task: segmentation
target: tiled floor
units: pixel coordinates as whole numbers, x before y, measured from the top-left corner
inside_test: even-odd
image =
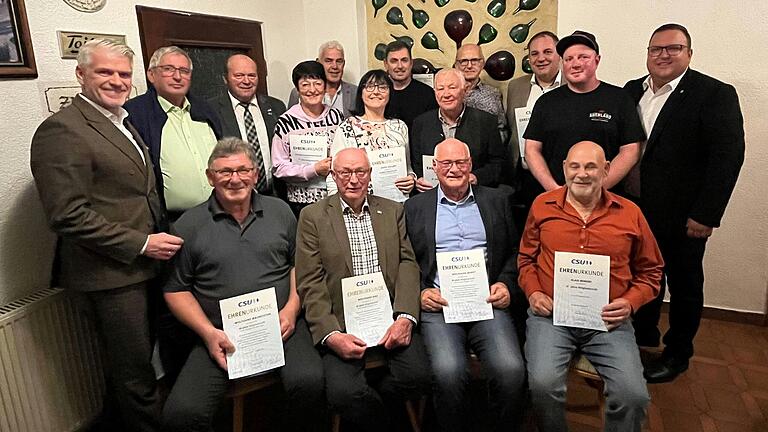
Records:
[[[672,383],[648,385],[651,399],[645,430],[655,432],[687,432],[691,431],[712,432],[727,432],[768,431],[768,327],[764,327],[704,319],[695,342],[696,354],[691,362],[689,370]],[[567,415],[573,432],[599,431],[601,424],[596,404],[596,393],[579,380],[573,376],[569,384],[569,400],[579,401],[579,409],[572,408]]]

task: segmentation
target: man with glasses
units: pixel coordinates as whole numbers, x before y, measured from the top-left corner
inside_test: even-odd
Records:
[[[274,180],[272,176],[272,165],[270,149],[278,117],[286,111],[284,103],[273,97],[257,94],[259,80],[256,62],[248,56],[241,54],[234,54],[227,59],[225,82],[229,91],[209,101],[216,112],[221,122],[223,135],[229,137],[237,137],[250,142],[253,146],[258,160],[259,178],[256,188],[259,193],[271,195],[275,193]]]
[[[568,84],[548,92],[540,97],[533,108],[530,121],[525,131],[525,158],[531,173],[540,185],[530,185],[535,190],[527,191],[532,197],[543,191],[553,190],[563,185],[565,180],[562,169],[562,163],[571,145],[581,141],[591,141],[601,146],[611,164],[611,168],[604,186],[609,190],[619,183],[639,158],[639,144],[645,137],[638,114],[632,101],[622,88],[597,80],[596,71],[601,59],[597,42],[592,34],[582,31],[576,31],[557,43],[556,48],[563,61],[563,74]]]
[[[449,138],[436,146],[433,166],[439,182],[438,187],[409,199],[405,204],[407,230],[421,271],[421,328],[433,375],[433,398],[440,431],[463,431],[476,430],[469,422],[466,396],[469,380],[467,350],[471,348],[481,362],[488,387],[489,431],[517,430],[524,402],[525,367],[513,318],[509,310],[514,296],[518,305],[525,301],[518,295],[516,253],[519,238],[513,223],[509,196],[500,190],[469,183],[472,162],[468,146],[457,139]],[[442,309],[450,304],[442,295],[437,260],[439,254],[473,250],[483,250],[488,281],[486,302],[493,306],[491,319],[447,324]]]
[[[222,134],[218,118],[206,102],[188,94],[192,76],[192,63],[187,53],[175,46],[157,48],[150,59],[147,77],[150,84],[146,93],[126,102],[125,107],[129,114],[129,118],[148,147],[151,160],[154,168],[158,191],[170,222],[174,222],[186,210],[206,201],[210,195],[210,186],[205,175],[208,156]],[[172,383],[179,371],[191,345],[192,334],[177,322],[161,303],[158,322],[160,355],[167,379]]]
[[[396,430],[391,409],[402,408],[402,399],[417,399],[429,390],[430,375],[426,367],[426,355],[419,333],[414,331],[419,315],[419,270],[407,235],[402,205],[367,193],[372,168],[364,149],[346,148],[334,155],[331,173],[339,191],[303,209],[300,216],[297,236],[296,267],[297,285],[313,340],[321,354],[324,367],[327,397],[330,407],[357,430],[374,431]],[[387,288],[394,321],[375,346],[369,346],[357,336],[346,332],[342,280],[363,275],[381,276]],[[372,357],[383,356],[388,366],[375,379],[365,371],[365,362]]]
[[[665,346],[661,357],[646,364],[645,375],[649,383],[668,382],[686,370],[694,352],[693,341],[699,326],[703,305],[703,261],[707,239],[719,225],[735,185],[744,157],[745,146],[742,114],[734,87],[689,68],[692,55],[691,38],[687,29],[680,24],[664,24],[652,33],[647,51],[648,76],[628,82],[625,87],[637,104],[648,138],[644,145],[641,161],[631,171],[625,183],[627,194],[640,205],[656,237],[666,264],[664,271],[670,295],[669,328],[663,339]],[[656,299],[636,312],[634,322],[638,345],[656,347],[660,341],[658,323],[665,289],[662,284],[662,290]]]
[[[505,113],[502,104],[502,98],[501,94],[497,88],[481,82],[480,75],[483,70],[485,63],[484,56],[480,46],[476,44],[464,44],[457,51],[454,67],[460,70],[464,76],[467,87],[467,91],[465,99],[466,105],[489,113],[496,116],[498,120],[498,127],[502,142],[506,142],[507,132],[507,125]]]
[[[417,117],[410,132],[411,160],[414,171],[418,176],[416,187],[421,193],[436,187],[424,178],[423,156],[432,156],[436,145],[448,138],[455,138],[467,144],[473,161],[473,169],[469,175],[470,184],[478,184],[494,187],[498,185],[502,179],[508,162],[508,156],[497,129],[497,118],[491,114],[465,105],[466,82],[462,73],[453,68],[439,70],[435,77],[434,99],[438,102],[438,109],[431,110]]]
[[[165,298],[173,314],[196,334],[195,343],[169,396],[163,411],[164,431],[210,431],[214,417],[224,398],[230,383],[227,373],[227,354],[236,348],[223,330],[219,301],[225,299],[273,287],[276,293],[285,360],[285,365],[277,370],[287,397],[286,412],[281,415],[283,430],[298,431],[324,431],[325,404],[322,362],[313,345],[296,290],[294,268],[296,220],[287,204],[280,200],[253,192],[260,173],[257,168],[258,158],[252,145],[238,138],[228,137],[218,142],[208,160],[206,176],[213,190],[207,201],[187,211],[174,225],[174,231],[187,241],[174,262],[170,276],[163,289]]]
[[[345,65],[344,48],[338,41],[333,40],[325,43],[319,47],[318,56],[316,61],[323,65],[326,76],[326,83],[325,94],[323,100],[323,104],[342,111],[345,117],[349,117],[355,109],[357,86],[351,83],[342,80]],[[299,103],[299,98],[298,91],[294,88],[290,93],[288,105],[289,108]]]

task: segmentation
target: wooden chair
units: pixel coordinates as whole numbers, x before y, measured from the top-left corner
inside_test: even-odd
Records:
[[[597,394],[599,411],[601,422],[604,420],[605,409],[604,382],[590,361],[582,353],[577,353],[574,357],[571,363],[571,368],[577,376],[582,377],[590,387],[596,390]]]
[[[405,406],[409,421],[413,432],[421,432],[426,404],[426,397],[423,397],[417,401],[407,400],[405,402]],[[376,353],[379,355],[370,355],[366,357],[365,369],[368,370],[384,367],[387,365],[386,360],[381,353]],[[334,414],[332,418],[332,432],[340,432],[341,428],[341,416],[338,414]]]
[[[233,432],[243,432],[244,426],[244,400],[247,395],[254,392],[268,387],[279,382],[279,375],[275,372],[271,372],[266,374],[239,379],[231,383],[226,396],[233,399],[233,415],[232,419],[233,425]]]

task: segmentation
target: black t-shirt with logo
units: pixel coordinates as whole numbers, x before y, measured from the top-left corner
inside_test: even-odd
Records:
[[[542,142],[542,154],[555,181],[561,185],[565,183],[562,165],[571,146],[581,141],[592,141],[598,144],[604,149],[607,160],[612,160],[618,153],[620,146],[645,140],[645,133],[635,104],[629,95],[621,88],[601,81],[596,89],[587,93],[574,93],[566,84],[541,96],[535,104],[529,123],[524,134],[524,138]]]

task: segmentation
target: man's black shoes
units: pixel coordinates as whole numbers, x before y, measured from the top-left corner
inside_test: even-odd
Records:
[[[664,383],[673,381],[676,377],[688,369],[689,363],[687,359],[682,360],[662,355],[662,356],[657,359],[651,361],[644,367],[644,376],[648,384],[657,383]]]

